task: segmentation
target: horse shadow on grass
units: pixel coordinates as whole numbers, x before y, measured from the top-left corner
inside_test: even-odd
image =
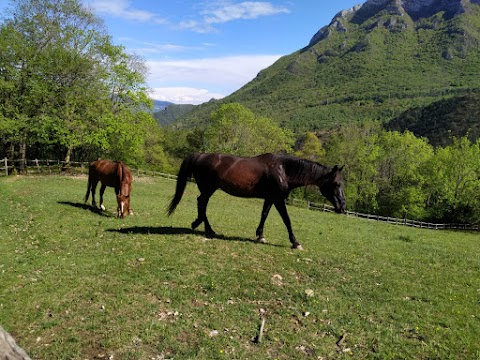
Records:
[[[68,201],[59,201],[56,203],[63,205],[67,205],[73,207],[82,209],[87,210],[95,214],[110,218],[113,217],[117,217],[106,211],[103,211],[99,208],[94,207],[85,203],[72,202]]]
[[[195,235],[205,237],[205,233],[202,231],[189,229],[189,228],[174,227],[170,227],[166,226],[162,227],[138,226],[125,228],[117,229],[108,229],[105,231],[112,232],[116,232],[124,234],[143,234],[148,235],[152,234],[159,235]],[[261,245],[271,246],[278,247],[285,247],[277,244],[264,243],[260,243],[257,241],[250,238],[247,238],[235,236],[228,236],[221,234],[216,234],[212,239],[222,240],[226,241],[249,242]]]

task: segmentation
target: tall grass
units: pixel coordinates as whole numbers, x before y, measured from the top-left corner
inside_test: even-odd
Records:
[[[294,230],[305,251],[291,251],[286,230],[278,214],[273,209],[266,225],[267,245],[253,241],[262,205],[260,200],[234,198],[219,192],[213,196],[208,211],[211,224],[220,237],[207,241],[201,231],[190,231],[189,226],[196,216],[196,186],[190,184],[175,214],[167,219],[164,210],[174,192],[175,183],[169,180],[146,178],[135,179],[132,196],[134,215],[122,220],[114,218],[116,204],[112,189],[108,188],[105,197],[106,212],[100,213],[83,204],[87,181],[84,177],[41,176],[0,178],[0,323],[34,359],[287,359],[298,358],[339,359],[480,359],[480,262],[478,234],[414,229],[289,207]],[[255,342],[262,317],[265,321],[262,342]]]

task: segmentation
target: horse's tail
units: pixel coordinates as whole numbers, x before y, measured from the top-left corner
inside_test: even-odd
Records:
[[[87,190],[86,194],[84,198],[84,199],[85,204],[88,200],[90,193],[91,185],[90,176],[89,176],[87,184]]]
[[[184,159],[181,165],[177,178],[176,191],[174,196],[168,208],[168,216],[170,216],[175,210],[182,198],[188,179],[192,175],[193,165],[197,155],[191,154]]]

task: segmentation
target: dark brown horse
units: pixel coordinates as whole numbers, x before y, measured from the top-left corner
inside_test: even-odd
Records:
[[[117,217],[124,218],[127,213],[132,214],[132,211],[130,207],[130,197],[132,186],[132,177],[130,169],[121,161],[117,162],[113,162],[108,160],[98,160],[90,163],[87,190],[84,201],[87,202],[91,190],[92,196],[92,206],[96,207],[95,196],[96,187],[99,181],[101,182],[100,195],[100,209],[105,210],[103,203],[103,195],[107,186],[114,188],[117,199]]]
[[[279,155],[265,154],[254,157],[246,158],[220,154],[192,154],[183,160],[178,176],[175,194],[168,209],[168,214],[171,215],[175,210],[181,199],[185,189],[188,178],[193,174],[200,192],[197,202],[198,212],[198,217],[192,224],[193,230],[204,222],[206,237],[213,237],[215,234],[207,219],[206,210],[209,199],[217,189],[221,189],[230,195],[248,198],[260,198],[265,199],[259,225],[256,232],[258,242],[265,242],[263,231],[265,222],[272,205],[278,210],[288,231],[290,241],[293,249],[303,249],[293,233],[289,216],[286,208],[285,201],[290,191],[295,188],[307,185],[317,185],[322,193],[334,206],[336,212],[345,213],[345,200],[341,168],[337,167],[330,168],[308,160]]]

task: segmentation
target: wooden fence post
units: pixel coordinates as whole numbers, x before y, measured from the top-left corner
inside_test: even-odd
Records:
[[[8,176],[8,160],[6,156],[4,159],[5,173],[5,175]]]

